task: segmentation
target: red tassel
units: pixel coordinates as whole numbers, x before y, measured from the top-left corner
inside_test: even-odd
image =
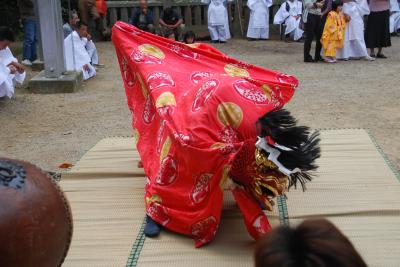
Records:
[[[270,145],[274,146],[276,142],[271,138],[273,137],[267,136],[265,138],[267,143]]]
[[[257,240],[263,235],[267,233],[271,228],[268,220],[266,216],[260,207],[259,204],[249,193],[242,189],[237,187],[232,190],[233,195],[242,213],[244,218],[245,224],[249,233],[253,238]]]

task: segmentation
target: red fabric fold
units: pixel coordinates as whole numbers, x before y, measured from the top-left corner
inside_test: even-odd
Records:
[[[259,203],[247,192],[241,188],[237,187],[232,190],[232,193],[243,215],[244,221],[247,229],[250,235],[255,239],[259,239],[263,235],[267,233],[271,228],[271,227],[267,218],[263,211],[260,207]]]
[[[208,44],[198,44],[190,46],[144,32],[131,25],[118,21],[113,28],[112,36],[119,62],[126,93],[128,106],[132,112],[134,133],[137,141],[137,145],[148,180],[146,186],[146,211],[149,216],[170,230],[190,236],[194,239],[197,247],[211,241],[215,235],[219,224],[223,197],[223,185],[229,175],[230,164],[241,147],[257,137],[255,124],[257,119],[273,109],[280,108],[291,99],[298,84],[296,77],[265,69],[228,57]]]

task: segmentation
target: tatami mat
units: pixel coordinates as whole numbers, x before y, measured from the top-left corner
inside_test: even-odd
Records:
[[[74,218],[74,235],[70,251],[63,266],[83,267],[88,266],[138,266],[142,267],[153,266],[192,266],[253,266],[253,256],[254,243],[248,235],[239,212],[228,191],[226,196],[222,221],[215,240],[210,245],[195,250],[193,241],[189,238],[164,231],[160,237],[155,239],[144,239],[142,229],[144,214],[143,191],[145,181],[143,170],[137,167],[138,155],[134,148],[134,140],[130,138],[108,138],[101,141],[83,157],[70,173],[63,175],[61,184],[71,204]],[[319,172],[313,183],[308,184],[305,194],[299,190],[292,190],[288,193],[287,215],[291,224],[295,224],[306,218],[325,215],[349,236],[370,266],[400,266],[400,184],[395,175],[390,169],[365,130],[329,130],[321,132],[322,146],[322,156],[319,162],[320,167]],[[277,211],[268,215],[272,225],[279,225],[279,215]],[[281,204],[281,211],[286,211],[286,206]]]
[[[391,170],[365,130],[350,130],[331,130],[322,132],[322,156],[318,161],[320,168],[314,181],[308,185],[305,193],[293,190],[288,193],[287,206],[290,224],[295,225],[305,219],[317,216],[327,218],[337,226],[348,236],[370,266],[383,267],[400,267],[400,186],[398,174]]]
[[[67,196],[71,205],[74,219],[74,232],[71,247],[63,266],[86,267],[114,267],[126,265],[133,243],[138,235],[144,216],[143,191],[145,181],[143,169],[137,169],[138,155],[134,148],[134,140],[130,138],[108,138],[101,141],[85,155],[69,173],[63,175],[61,185]]]

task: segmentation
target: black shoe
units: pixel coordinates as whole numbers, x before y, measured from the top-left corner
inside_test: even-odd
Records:
[[[305,58],[304,61],[305,62],[314,62],[313,58],[310,56],[309,56]]]
[[[144,231],[144,234],[148,237],[156,237],[160,234],[161,230],[161,226],[150,217],[147,214],[146,217],[146,223]]]
[[[226,41],[221,41],[220,39],[219,43],[226,43]]]
[[[248,38],[248,41],[257,41],[257,39],[253,38]]]
[[[371,52],[370,57],[375,58],[376,58],[376,56],[373,52],[372,54]]]
[[[218,40],[211,40],[211,43],[218,43]]]
[[[319,62],[323,62],[325,60],[321,57],[315,57],[314,61],[317,63]]]
[[[384,54],[380,53],[379,52],[376,56],[376,58],[386,59],[387,58]]]

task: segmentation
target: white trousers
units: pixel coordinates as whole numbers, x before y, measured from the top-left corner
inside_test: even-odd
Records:
[[[226,33],[224,25],[214,25],[216,26],[209,25],[208,27],[210,34],[212,40],[215,41],[219,40],[220,41],[226,41]]]
[[[96,65],[99,64],[99,60],[96,46],[95,45],[93,42],[94,41],[88,41],[86,45],[86,49],[91,59],[91,64],[94,65],[92,64]]]

